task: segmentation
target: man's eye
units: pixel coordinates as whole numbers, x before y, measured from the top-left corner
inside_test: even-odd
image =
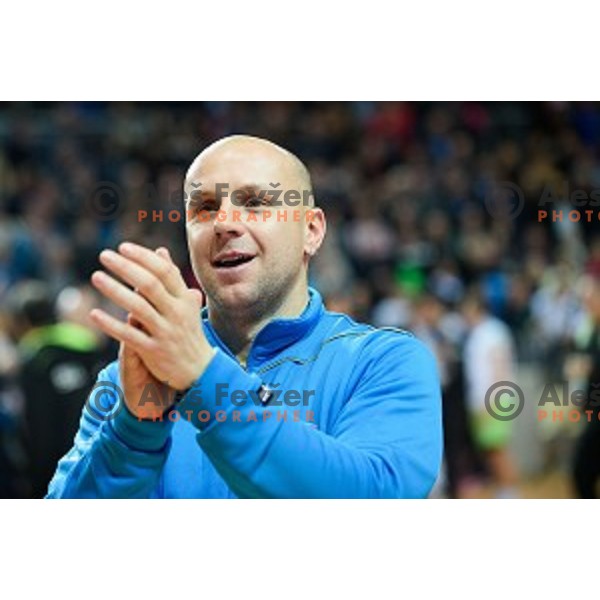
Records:
[[[247,207],[258,207],[265,203],[264,202],[260,197],[256,196],[252,196],[246,200],[245,205]]]
[[[245,202],[244,206],[249,206],[247,207],[255,206],[259,206],[262,204],[262,200],[257,196],[253,196],[249,198]]]
[[[212,202],[202,202],[195,204],[193,208],[196,213],[203,211],[207,211],[209,212],[216,211],[217,209],[216,204]]]

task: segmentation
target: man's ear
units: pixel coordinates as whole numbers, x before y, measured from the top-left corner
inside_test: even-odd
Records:
[[[322,209],[315,207],[310,207],[305,210],[306,227],[305,244],[304,248],[305,252],[308,256],[314,256],[320,247],[325,236],[327,227],[325,215]]]

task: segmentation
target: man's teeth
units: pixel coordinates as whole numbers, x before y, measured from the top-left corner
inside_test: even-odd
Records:
[[[232,258],[224,259],[217,262],[217,265],[222,266],[230,266],[240,264],[248,261],[253,257],[247,256],[240,256]]]

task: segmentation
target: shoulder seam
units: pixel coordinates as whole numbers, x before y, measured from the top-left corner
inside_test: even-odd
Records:
[[[334,335],[322,341],[315,355],[308,358],[302,358],[294,356],[286,356],[279,359],[274,362],[262,367],[255,372],[258,374],[262,374],[286,362],[293,362],[301,365],[316,361],[323,347],[327,344],[333,341],[346,337],[360,337],[368,334],[371,331],[359,331],[355,332],[346,332]]]
[[[384,331],[388,331],[408,337],[415,338],[414,334],[406,330],[392,327],[387,327],[377,328],[371,325],[363,324],[367,328],[362,330],[345,332],[334,335],[322,341],[316,353],[308,358],[303,358],[295,356],[288,356],[282,357],[271,363],[258,369],[256,373],[260,375],[287,362],[294,362],[295,364],[304,365],[316,361],[319,356],[321,351],[325,345],[336,340],[349,337],[361,337],[375,332]],[[347,317],[347,315],[341,315]]]

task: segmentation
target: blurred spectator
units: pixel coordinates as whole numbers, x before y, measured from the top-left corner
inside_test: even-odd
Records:
[[[458,314],[446,308],[443,302],[433,294],[425,293],[415,304],[414,318],[411,329],[431,350],[436,357],[442,386],[442,396],[444,443],[444,468],[446,491],[449,496],[454,498],[468,496],[473,482],[480,472],[480,464],[473,440],[470,421],[465,401],[465,390],[463,372],[463,364],[460,350],[464,335],[464,324]]]
[[[7,298],[7,307],[12,318],[11,333],[18,342],[19,364],[17,379],[24,396],[23,420],[25,445],[28,461],[31,495],[37,498],[44,497],[58,460],[71,448],[84,403],[97,374],[104,361],[97,334],[82,324],[57,321],[50,289],[46,284],[36,281],[25,281],[11,288]]]
[[[585,275],[581,282],[581,290],[586,316],[580,324],[574,338],[574,353],[570,355],[566,367],[567,375],[573,385],[572,388],[585,391],[586,402],[582,409],[586,419],[582,419],[584,429],[576,444],[573,468],[573,476],[576,492],[580,498],[600,498],[600,490],[598,486],[600,482],[600,399],[599,395],[600,373],[600,278]]]
[[[546,370],[546,379],[552,382],[561,371],[563,358],[569,343],[573,336],[580,310],[580,301],[577,297],[574,284],[578,273],[569,264],[560,263],[546,271],[539,287],[532,297],[530,303],[532,316],[543,363]]]
[[[462,302],[462,311],[469,330],[464,349],[464,363],[467,404],[476,445],[483,452],[488,470],[497,488],[497,496],[506,498],[518,496],[517,486],[518,482],[516,468],[510,455],[509,446],[512,429],[511,422],[497,419],[489,413],[485,405],[486,393],[498,382],[509,382],[515,384],[515,362],[514,345],[510,331],[504,323],[490,314],[480,289],[472,288]],[[499,400],[497,394],[492,394],[492,405]]]
[[[23,396],[15,381],[19,362],[17,349],[13,341],[8,334],[8,322],[7,315],[0,313],[0,498],[15,498],[27,494],[27,484],[25,478],[26,459],[20,434],[20,424],[23,412]]]

